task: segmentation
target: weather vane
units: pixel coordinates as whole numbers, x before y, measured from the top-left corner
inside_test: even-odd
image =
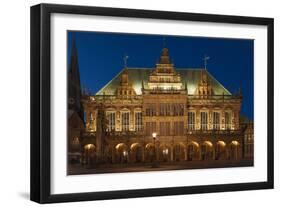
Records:
[[[204,61],[204,67],[206,71],[207,69],[207,62],[210,58],[210,57],[205,55],[203,59]]]
[[[129,56],[125,54],[123,60],[124,58],[124,67],[127,68],[127,60],[129,57]]]

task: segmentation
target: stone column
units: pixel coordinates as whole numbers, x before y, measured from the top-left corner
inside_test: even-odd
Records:
[[[135,125],[134,127],[135,121],[134,109],[132,106],[130,109],[130,117],[129,121],[130,119],[129,126],[129,130],[132,131],[130,130],[134,131],[135,129]]]
[[[187,159],[187,148],[184,149],[185,157],[185,162]]]
[[[172,144],[171,149],[171,160],[173,163],[174,159],[174,146]]]
[[[142,162],[145,162],[145,147],[143,147],[142,152]]]

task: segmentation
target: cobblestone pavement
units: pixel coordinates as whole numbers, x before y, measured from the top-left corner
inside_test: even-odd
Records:
[[[171,163],[159,163],[154,167],[152,163],[126,164],[115,164],[113,165],[105,164],[89,166],[83,166],[79,164],[73,165],[68,165],[68,175],[90,174],[107,173],[112,173],[133,172],[156,171],[170,170],[174,170],[197,169],[215,168],[236,167],[247,167],[253,166],[253,161],[244,160],[240,162],[218,161],[211,161],[206,163],[202,163],[202,161],[175,162]]]

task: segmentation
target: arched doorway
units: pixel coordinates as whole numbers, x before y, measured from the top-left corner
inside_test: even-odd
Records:
[[[230,159],[233,160],[238,160],[239,158],[239,142],[237,141],[232,141],[230,144]]]
[[[175,145],[174,148],[174,157],[175,161],[181,161],[185,160],[185,156],[186,148],[184,144],[183,143],[179,143]]]
[[[187,160],[189,160],[190,161],[199,159],[199,144],[196,142],[193,141],[189,143],[187,149]]]
[[[119,163],[127,163],[128,161],[128,150],[127,145],[123,143],[118,143],[120,144],[117,144],[115,148],[116,150],[116,162]]]
[[[171,148],[170,146],[166,144],[162,144],[161,146],[160,144],[159,159],[160,161],[165,162],[171,161],[170,160],[171,152]]]
[[[225,160],[227,158],[227,154],[226,145],[224,141],[218,141],[216,144],[216,148],[215,159],[218,160]]]
[[[113,163],[113,157],[114,151],[112,147],[113,146],[106,146],[104,152],[105,157],[103,158],[105,158],[105,162],[108,163]]]
[[[130,159],[132,163],[138,163],[143,161],[143,148],[140,143],[135,143],[131,145],[130,150]]]
[[[150,143],[148,143],[145,147],[145,160],[148,162],[153,162],[156,156],[155,153],[154,144]]]
[[[85,157],[84,163],[87,165],[91,165],[95,162],[96,158],[96,148],[94,144],[88,144],[84,146],[84,159]]]
[[[213,158],[214,153],[213,144],[209,141],[204,141],[202,145],[201,146],[201,160],[212,160]]]

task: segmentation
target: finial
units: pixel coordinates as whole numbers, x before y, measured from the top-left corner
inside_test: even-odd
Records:
[[[204,67],[206,71],[207,69],[207,61],[211,58],[209,56],[205,55],[203,59],[204,61]]]
[[[129,56],[125,54],[123,59],[124,61],[124,68],[127,68],[127,61],[129,57]]]

